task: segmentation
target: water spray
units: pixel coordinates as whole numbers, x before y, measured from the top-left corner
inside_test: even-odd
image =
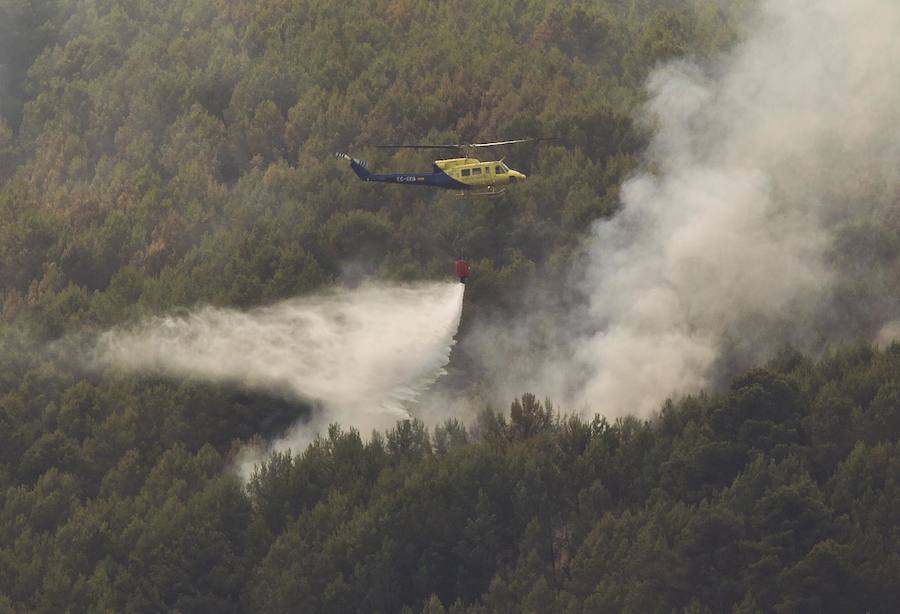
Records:
[[[117,328],[100,335],[93,352],[94,363],[100,368],[230,383],[247,388],[315,402],[318,412],[307,425],[296,425],[271,448],[300,450],[333,421],[364,432],[392,427],[398,419],[405,419],[420,395],[444,373],[460,321],[465,285],[445,282],[404,285],[367,284],[354,289],[336,289],[245,311],[210,307],[148,319],[129,327]]]

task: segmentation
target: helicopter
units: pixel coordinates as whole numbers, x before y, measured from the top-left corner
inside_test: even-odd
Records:
[[[366,163],[341,152],[335,154],[337,158],[349,161],[351,168],[361,180],[366,181],[413,185],[456,190],[462,195],[470,194],[474,196],[498,196],[504,193],[509,185],[526,179],[526,175],[507,166],[502,159],[495,161],[482,161],[469,155],[471,149],[483,148],[503,145],[550,140],[546,138],[528,138],[484,143],[454,144],[402,144],[376,145],[382,149],[439,149],[462,150],[463,157],[435,160],[431,173],[404,173],[376,174],[369,171]]]

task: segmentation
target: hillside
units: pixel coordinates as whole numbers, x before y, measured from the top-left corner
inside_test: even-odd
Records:
[[[868,345],[897,307],[900,243],[896,186],[852,154],[868,145],[830,138],[814,145],[850,168],[807,200],[850,203],[869,218],[838,215],[822,260],[837,274],[826,303],[777,303],[778,319],[754,310],[718,338],[707,389],[662,402],[628,379],[631,394],[654,407],[555,406],[529,393],[528,376],[502,382],[483,367],[483,346],[514,334],[497,323],[516,322],[531,335],[501,362],[546,366],[569,348],[569,328],[597,334],[576,281],[586,263],[627,265],[638,260],[591,237],[592,223],[616,219],[641,173],[667,172],[658,122],[648,121],[649,78],[670,61],[715,65],[742,38],[754,2],[714,0],[478,1],[378,0],[366,3],[194,0],[0,0],[0,611],[361,612],[633,612],[892,611],[896,604],[900,345]],[[316,404],[235,385],[93,368],[89,341],[106,329],[200,305],[247,309],[367,279],[393,283],[446,279],[460,253],[473,263],[457,345],[438,399],[476,405],[470,414],[431,425],[413,418],[372,434],[336,423],[307,449],[271,456],[245,485],[233,470],[247,444],[261,444],[318,410]],[[499,199],[460,200],[451,194],[363,184],[332,153],[346,150],[384,171],[428,170],[427,153],[377,150],[384,142],[457,142],[534,136],[559,139],[497,152],[529,178]],[[723,281],[699,266],[692,270],[706,288]],[[734,275],[748,296],[758,294],[752,275]],[[695,314],[719,296],[696,292]]]

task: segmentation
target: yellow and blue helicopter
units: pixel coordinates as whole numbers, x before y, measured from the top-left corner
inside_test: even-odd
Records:
[[[483,161],[469,156],[470,150],[504,145],[549,140],[553,139],[529,138],[483,143],[433,145],[429,144],[377,145],[376,147],[386,149],[440,149],[463,150],[463,157],[434,160],[432,173],[402,173],[376,174],[369,171],[365,162],[352,157],[345,153],[336,153],[336,157],[350,161],[351,168],[362,181],[379,182],[432,187],[459,191],[462,195],[469,194],[476,196],[497,196],[503,193],[509,185],[526,179],[526,175],[507,166],[502,159],[495,161]]]

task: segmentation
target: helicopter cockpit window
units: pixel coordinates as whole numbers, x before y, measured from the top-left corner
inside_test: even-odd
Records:
[[[495,168],[495,173],[498,174],[502,174],[505,172],[503,166],[499,165],[498,164]]]
[[[474,175],[479,175],[482,173],[482,169],[479,167],[472,169],[473,176]]]
[[[469,176],[470,174],[470,170],[468,169],[464,169],[461,171],[461,175],[464,176]]]

